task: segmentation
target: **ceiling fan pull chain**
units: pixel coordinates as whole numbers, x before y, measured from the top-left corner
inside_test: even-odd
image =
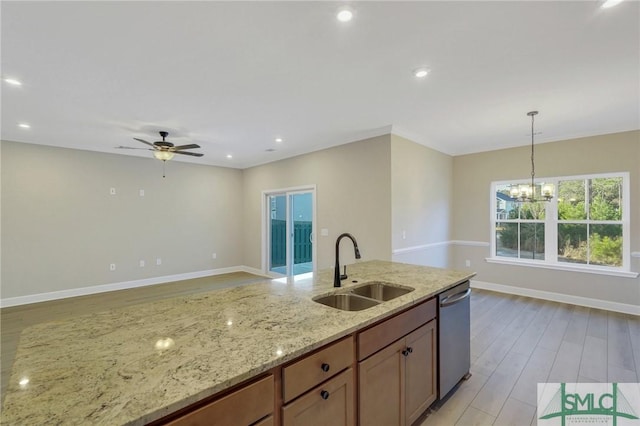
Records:
[[[162,161],[163,165],[163,178],[167,177],[165,175],[165,168],[166,160],[164,160]]]

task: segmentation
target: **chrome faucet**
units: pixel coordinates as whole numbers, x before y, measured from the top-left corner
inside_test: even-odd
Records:
[[[339,254],[339,245],[342,238],[347,237],[353,242],[355,255],[356,260],[361,258],[361,257],[356,239],[352,235],[348,233],[343,233],[337,238],[335,247],[336,253],[335,267],[334,276],[334,287],[341,287],[341,280],[345,279],[347,278],[346,269],[345,265],[345,272],[342,276],[340,273]]]

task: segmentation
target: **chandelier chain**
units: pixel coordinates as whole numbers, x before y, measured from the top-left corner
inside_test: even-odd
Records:
[[[532,113],[531,116],[531,176],[532,182],[531,186],[532,194],[532,198],[535,198],[535,189],[534,182],[535,174],[534,151],[534,121],[535,113]]]

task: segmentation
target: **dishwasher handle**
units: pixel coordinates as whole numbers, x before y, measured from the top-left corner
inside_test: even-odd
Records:
[[[471,290],[469,287],[466,291],[458,293],[455,294],[444,298],[440,303],[440,307],[445,307],[453,305],[460,302],[471,295]]]

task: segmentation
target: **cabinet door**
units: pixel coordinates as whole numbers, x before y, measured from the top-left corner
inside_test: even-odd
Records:
[[[282,412],[283,426],[355,426],[354,387],[354,370],[350,368],[332,379],[308,392],[299,398],[283,407]]]
[[[435,400],[437,396],[437,361],[436,357],[437,343],[437,333],[436,320],[433,320],[408,335],[405,339],[406,343],[405,355],[406,367],[406,393],[405,397],[406,417],[406,425],[411,425]]]
[[[401,339],[363,361],[359,363],[359,424],[365,426],[386,426],[403,425],[404,419],[404,390],[405,386],[404,379],[405,360],[401,352],[405,347],[404,339]]]

